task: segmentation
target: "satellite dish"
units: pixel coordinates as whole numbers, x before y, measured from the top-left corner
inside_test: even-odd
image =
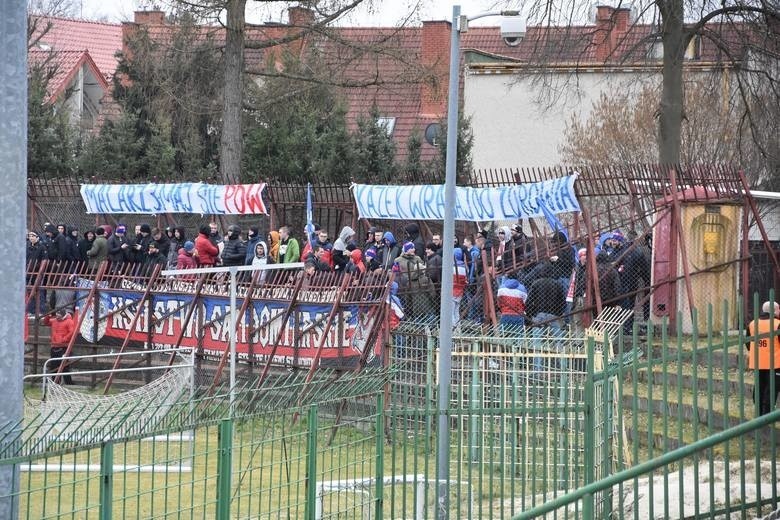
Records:
[[[430,123],[426,128],[424,133],[425,137],[425,141],[429,144],[433,146],[438,146],[439,142],[439,137],[441,134],[441,124],[437,123]]]

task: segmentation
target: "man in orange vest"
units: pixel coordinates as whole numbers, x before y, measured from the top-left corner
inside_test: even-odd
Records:
[[[763,415],[770,412],[774,406],[777,396],[780,392],[780,303],[764,302],[759,318],[750,322],[747,331],[749,341],[746,345],[748,352],[748,369],[753,370],[758,370],[758,385],[755,391],[755,401],[759,408],[759,414]],[[771,395],[771,380],[774,376],[774,385],[775,395]]]

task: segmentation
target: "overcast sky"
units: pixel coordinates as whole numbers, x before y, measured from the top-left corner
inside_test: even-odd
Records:
[[[420,5],[416,12],[416,20],[450,20],[452,16],[452,6],[456,3],[460,5],[464,14],[473,15],[477,13],[502,9],[518,2],[510,0],[462,0],[455,2],[451,0],[374,0],[371,8],[362,8],[341,22],[340,25],[366,26],[386,26],[398,24],[402,15],[413,10],[415,6]],[[80,9],[83,18],[117,22],[132,20],[133,12],[141,5],[160,5],[165,3],[134,0],[74,0],[76,11]],[[247,21],[251,23],[261,23],[269,21],[285,22],[288,18],[277,8],[275,12],[265,8],[258,8],[259,3],[249,0],[250,7],[247,12]],[[498,25],[498,18],[483,20],[482,24]]]

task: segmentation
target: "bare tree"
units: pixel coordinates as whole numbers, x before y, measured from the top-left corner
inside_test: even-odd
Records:
[[[572,115],[567,125],[564,144],[560,148],[563,160],[571,164],[630,164],[653,163],[658,154],[658,144],[656,140],[656,117],[661,91],[660,86],[646,85],[638,93],[624,92],[601,96],[594,104],[589,117],[583,121],[576,114]],[[754,187],[766,188],[772,167],[759,146],[741,131],[742,113],[759,111],[746,109],[734,83],[719,82],[720,89],[715,89],[708,77],[693,79],[684,77],[687,94],[683,108],[686,117],[681,126],[680,159],[684,164],[707,163],[719,163],[730,164],[744,169]],[[765,113],[756,117],[756,124],[766,125],[778,115]]]
[[[684,109],[686,55],[706,46],[710,57],[730,70],[737,71],[734,78],[744,111],[739,119],[768,161],[777,164],[776,147],[765,140],[767,127],[758,119],[756,110],[764,103],[777,105],[780,101],[778,62],[780,55],[780,3],[762,0],[639,0],[630,4],[618,3],[608,19],[586,31],[582,31],[582,21],[589,18],[590,3],[577,0],[531,0],[525,7],[530,15],[528,37],[532,40],[531,67],[536,73],[555,62],[573,64],[578,71],[593,63],[593,53],[605,62],[616,63],[655,59],[655,51],[662,45],[661,62],[662,80],[657,112],[658,161],[669,164],[680,162],[683,124],[687,116]],[[620,9],[631,9],[633,16],[628,28],[614,41],[618,27]],[[605,44],[610,44],[610,53],[600,56],[597,50]],[[776,122],[772,128],[776,136],[778,128]]]

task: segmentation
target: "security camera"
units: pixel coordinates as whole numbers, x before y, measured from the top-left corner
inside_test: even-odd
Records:
[[[500,31],[501,36],[507,45],[517,45],[522,40],[526,33],[526,24],[525,20],[518,16],[506,16],[501,18]]]

